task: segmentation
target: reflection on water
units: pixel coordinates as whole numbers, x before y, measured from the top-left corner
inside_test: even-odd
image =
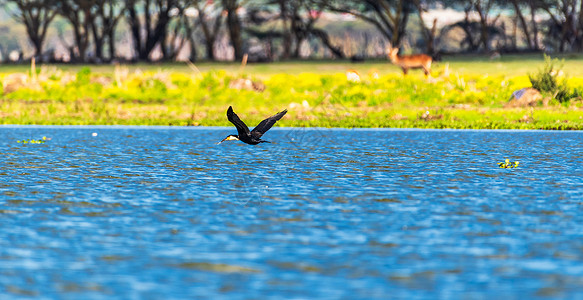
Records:
[[[434,298],[551,297],[582,298],[583,270],[583,216],[580,212],[583,193],[583,135],[578,132],[394,130],[273,129],[268,133],[271,143],[252,147],[236,141],[214,145],[233,128],[93,127],[0,127],[0,220],[0,297],[131,298],[338,298]],[[500,169],[496,164],[507,158],[521,162],[517,169]],[[40,139],[44,135],[53,139],[44,144],[18,144],[17,139]]]

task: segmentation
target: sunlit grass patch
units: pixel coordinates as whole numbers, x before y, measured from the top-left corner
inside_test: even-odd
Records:
[[[99,73],[85,67],[72,72],[50,67],[41,69],[35,77],[24,73],[0,74],[3,89],[0,101],[0,124],[108,125],[182,125],[231,126],[225,116],[226,107],[231,105],[252,124],[256,124],[273,111],[287,108],[290,112],[277,124],[281,126],[434,128],[579,129],[583,124],[580,101],[575,100],[563,103],[551,102],[549,107],[515,108],[503,108],[514,91],[531,85],[527,75],[507,76],[501,74],[461,73],[453,68],[446,70],[439,67],[431,79],[415,73],[404,76],[400,73],[374,72],[375,76],[360,71],[359,81],[352,80],[343,72],[324,74],[309,71],[295,74],[280,73],[259,77],[254,75],[215,70],[199,73],[149,69],[145,71],[118,66],[111,72]],[[263,90],[250,89],[231,84],[238,80],[248,80],[254,84],[265,85]],[[583,79],[575,77],[569,79],[570,86],[583,88]]]

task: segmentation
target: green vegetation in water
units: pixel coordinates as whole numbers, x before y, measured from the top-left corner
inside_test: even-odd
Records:
[[[108,72],[95,73],[86,67],[80,67],[75,74],[52,66],[42,66],[38,72],[0,74],[3,85],[0,101],[0,124],[75,125],[131,125],[232,126],[225,117],[226,108],[231,105],[252,124],[257,124],[263,116],[286,108],[290,111],[277,125],[296,127],[343,127],[442,128],[465,129],[583,129],[583,103],[579,97],[564,101],[551,100],[548,107],[505,108],[506,103],[512,92],[531,85],[528,75],[508,76],[502,74],[488,75],[477,71],[461,73],[440,63],[434,70],[431,78],[427,79],[418,71],[405,76],[398,72],[361,70],[359,80],[349,80],[344,72],[287,74],[277,73],[262,77],[216,70],[200,73],[192,73],[161,70],[131,70],[127,67],[118,67]],[[265,84],[261,92],[234,85],[240,78]],[[570,86],[583,90],[583,77],[574,77],[567,80]]]
[[[42,144],[46,143],[47,140],[49,140],[51,139],[44,136],[39,140],[35,139],[17,140],[17,143],[26,144]]]
[[[506,159],[505,162],[502,162],[498,163],[499,168],[517,168],[519,164],[519,162],[518,161],[512,162],[511,163],[509,159]]]

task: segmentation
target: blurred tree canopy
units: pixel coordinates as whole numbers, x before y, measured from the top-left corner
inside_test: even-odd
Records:
[[[396,47],[403,47],[412,52],[423,52],[433,55],[443,52],[496,52],[540,51],[555,52],[583,51],[583,0],[444,0],[440,1],[418,0],[362,0],[358,1],[322,0],[132,0],[125,1],[105,0],[0,0],[1,4],[14,20],[23,27],[31,47],[26,56],[43,61],[65,60],[56,54],[56,50],[67,51],[67,61],[80,62],[107,62],[117,60],[148,61],[161,60],[240,60],[248,53],[250,61],[266,61],[307,58],[346,58],[360,59],[382,56],[385,45],[389,43]],[[15,51],[14,40],[6,37],[0,44],[1,57],[7,57],[6,51]],[[47,41],[51,31],[57,31],[59,40]],[[5,24],[1,24],[4,33],[14,32]],[[49,25],[60,22],[54,29]],[[454,11],[457,17],[448,17]]]

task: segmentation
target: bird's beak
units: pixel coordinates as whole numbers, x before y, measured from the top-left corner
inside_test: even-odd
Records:
[[[240,140],[236,137],[234,136],[229,135],[231,136],[228,136],[221,141],[217,143],[217,145],[220,144],[225,141],[238,140]]]

